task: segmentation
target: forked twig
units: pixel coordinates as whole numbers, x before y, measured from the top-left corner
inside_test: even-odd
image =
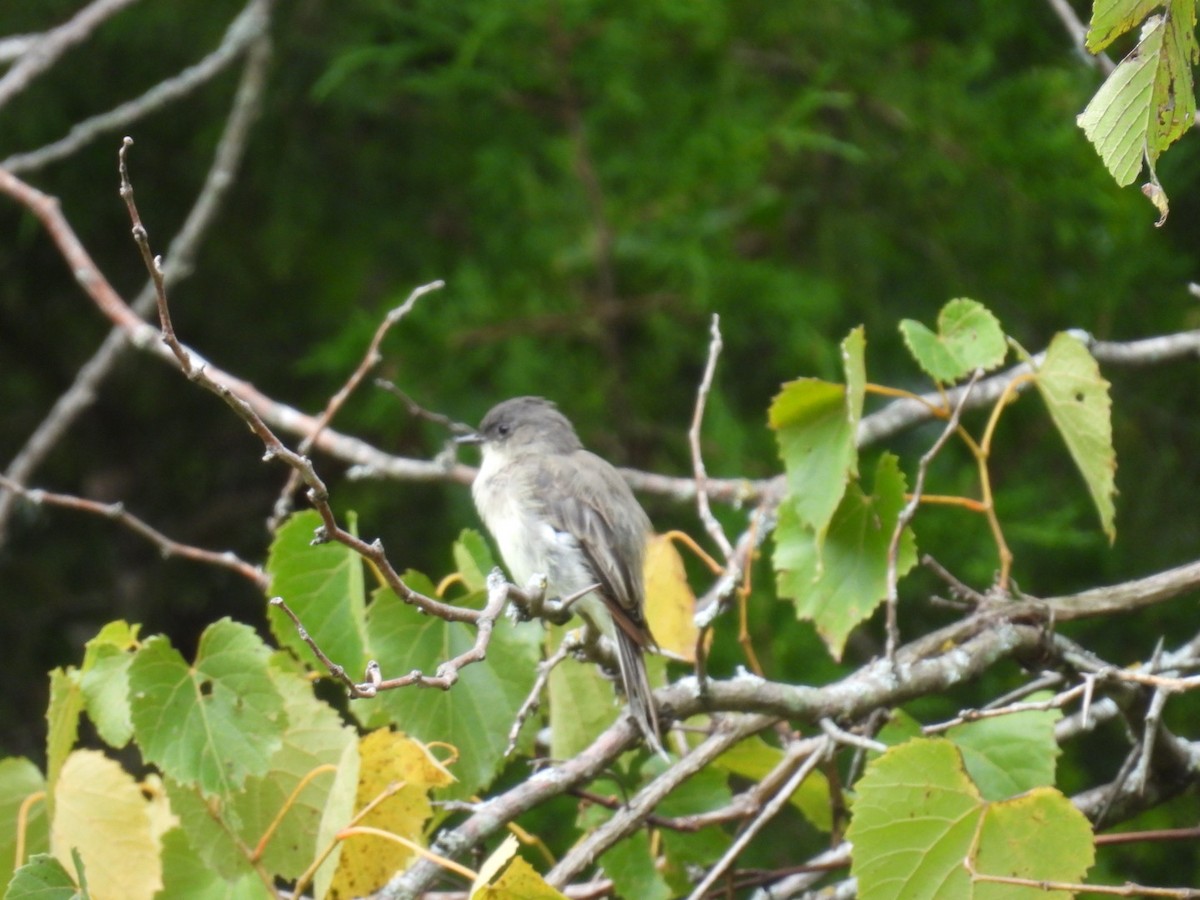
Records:
[[[953,434],[957,431],[962,412],[966,407],[972,390],[983,374],[982,369],[976,369],[960,394],[949,418],[937,440],[920,459],[911,497],[901,511],[891,535],[887,552],[886,585],[886,658],[894,661],[899,639],[897,619],[898,591],[898,564],[899,548],[903,533],[914,517],[920,503],[927,471],[933,460]]]

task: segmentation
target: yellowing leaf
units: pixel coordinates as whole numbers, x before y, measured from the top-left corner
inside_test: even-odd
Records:
[[[694,620],[695,596],[687,580],[682,558],[670,537],[663,535],[653,535],[648,542],[644,567],[646,590],[646,615],[650,629],[658,645],[666,652],[694,664],[698,630]]]
[[[994,900],[1001,897],[1034,900],[1048,896],[1065,900],[1065,893],[1047,894],[1035,888],[1001,885],[971,878],[962,862],[970,855],[977,873],[1071,882],[1082,881],[1094,854],[1091,827],[1069,800],[1051,787],[1038,787],[1018,797],[998,802],[987,802],[968,775],[958,748],[948,740],[919,738],[892,748],[871,762],[858,784],[847,839],[853,843],[851,873],[858,878],[859,895],[877,900]]]
[[[474,897],[476,891],[489,884],[496,876],[511,860],[516,854],[519,844],[518,839],[510,833],[489,856],[480,868],[472,884],[470,897]]]
[[[77,849],[84,863],[90,895],[95,900],[151,900],[162,887],[161,846],[153,832],[147,801],[133,778],[116,763],[97,751],[80,750],[71,754],[63,764],[55,790],[55,808],[51,829],[51,850],[68,871],[73,871],[72,850]]]
[[[1192,127],[1196,109],[1191,67],[1200,57],[1200,48],[1195,37],[1196,7],[1194,0],[1162,0],[1156,4],[1142,3],[1117,15],[1098,14],[1089,37],[1089,46],[1100,46],[1137,21],[1154,7],[1165,6],[1164,14],[1149,17],[1143,25],[1139,43],[1114,70],[1076,120],[1119,185],[1130,185],[1141,169],[1144,157],[1152,168],[1160,153]],[[1164,193],[1155,203],[1162,211],[1166,202]]]
[[[510,834],[493,853],[481,868],[469,894],[470,900],[565,900],[565,896],[547,884],[541,876],[523,859],[515,856],[517,848],[517,839]]]
[[[360,810],[398,786],[393,794],[380,802],[355,824],[379,829],[417,843],[423,843],[422,830],[432,811],[428,795],[431,788],[449,785],[455,779],[424,745],[400,733],[382,729],[366,735],[359,743],[361,761],[356,803]],[[330,892],[330,898],[352,898],[372,893],[387,883],[394,874],[405,866],[413,851],[399,842],[372,835],[350,835],[343,844],[340,862]]]
[[[1109,384],[1101,375],[1098,364],[1080,341],[1065,332],[1054,337],[1036,376],[1036,383],[1053,419],[1086,483],[1098,513],[1102,527],[1110,542],[1115,539],[1114,509],[1116,459],[1113,444]]]
[[[1094,861],[1094,841],[1092,827],[1082,813],[1061,792],[1049,787],[1038,787],[1023,795],[987,806],[973,860],[976,873],[1008,876],[1028,879],[1080,883]],[[1014,887],[979,880],[975,882],[975,898],[1001,897],[1034,900],[1070,900],[1074,895],[1065,891],[1046,892],[1035,888]]]

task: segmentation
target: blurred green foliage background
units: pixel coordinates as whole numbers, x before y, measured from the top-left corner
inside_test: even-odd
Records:
[[[946,299],[967,295],[987,304],[1021,345],[1036,351],[1064,327],[1122,340],[1200,326],[1187,281],[1200,279],[1200,135],[1188,135],[1158,166],[1173,207],[1164,229],[1137,189],[1118,190],[1073,121],[1100,82],[1046,4],[977,0],[811,3],[624,0],[298,1],[277,7],[271,85],[236,188],[201,253],[197,272],[171,296],[179,336],[217,363],[291,405],[316,412],[355,366],[381,317],[419,283],[446,279],[387,339],[382,372],[425,405],[472,423],[499,398],[530,392],[552,397],[577,422],[586,443],[615,462],[674,475],[691,472],[685,435],[715,311],[726,339],[703,435],[710,475],[760,477],[779,471],[764,411],[782,381],[803,375],[840,378],[837,344],[853,325],[866,324],[871,380],[925,391],[896,331],[901,317],[932,321]],[[1118,543],[1106,547],[1082,484],[1035,397],[1005,415],[992,473],[1022,589],[1041,596],[1109,583],[1193,559],[1199,544],[1194,361],[1155,370],[1112,370],[1118,469]],[[1,751],[39,756],[47,669],[74,659],[101,623],[123,616],[188,648],[201,627],[225,612],[261,627],[264,599],[232,576],[173,560],[105,521],[23,506],[0,553]],[[229,411],[144,355],[132,354],[34,480],[40,486],[123,503],[176,539],[262,559],[269,539],[264,524],[286,473],[260,461],[261,449]],[[0,465],[10,459],[107,330],[31,217],[6,202],[0,211]],[[240,5],[226,0],[134,5],[0,112],[0,158],[56,139],[76,121],[141,92],[211,49]],[[160,252],[186,212],[208,165],[238,76],[232,71],[185,101],[134,126],[133,176],[143,217]],[[356,510],[363,535],[382,537],[398,566],[445,574],[455,534],[478,523],[463,486],[342,481],[338,465],[319,459],[339,511]],[[130,297],[145,278],[116,189],[117,134],[29,177],[55,196],[110,280]],[[819,683],[838,671],[788,606],[776,603],[765,564],[750,603],[755,643],[770,675]],[[429,458],[441,450],[445,432],[409,417],[393,397],[367,386],[343,411],[335,425],[399,454]],[[984,523],[957,510],[931,509],[917,519],[919,545],[972,585],[987,586],[996,562]],[[1117,664],[1148,656],[1158,635],[1191,635],[1193,598],[1127,621],[1074,626],[1073,633]],[[0,34],[36,31],[70,16],[79,3],[46,0],[0,7]],[[902,586],[908,634],[946,617],[923,602],[936,584],[920,572]],[[931,472],[930,491],[975,493],[968,457],[950,448]],[[656,525],[702,532],[691,507],[645,497]],[[910,471],[937,431],[922,429],[891,442]],[[729,623],[716,642],[714,670],[727,673],[740,660]],[[1070,760],[1066,783],[1115,770],[1113,760]],[[851,665],[877,650],[878,628],[851,645]],[[744,511],[720,510],[731,531],[744,528]]]

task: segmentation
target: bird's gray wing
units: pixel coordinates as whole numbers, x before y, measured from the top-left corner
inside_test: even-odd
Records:
[[[645,623],[643,565],[646,541],[650,531],[650,523],[627,483],[610,464],[590,452],[582,451],[546,457],[537,477],[537,491],[546,521],[555,529],[572,535],[583,549],[600,588],[599,592],[612,614],[615,622],[641,646],[654,645]],[[620,555],[612,549],[619,546],[629,551]]]

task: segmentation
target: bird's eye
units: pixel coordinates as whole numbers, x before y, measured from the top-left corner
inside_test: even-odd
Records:
[[[499,423],[496,428],[497,432],[500,437],[507,437],[511,431],[511,426],[507,423]]]

